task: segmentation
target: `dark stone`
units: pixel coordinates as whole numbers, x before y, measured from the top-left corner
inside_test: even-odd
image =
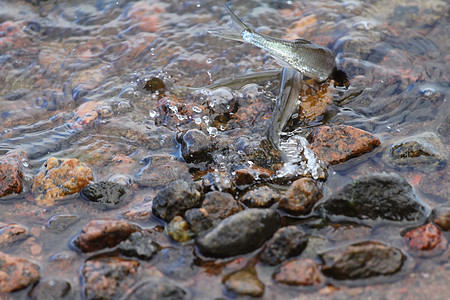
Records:
[[[63,299],[67,296],[71,289],[71,285],[66,281],[62,279],[45,279],[40,281],[37,285],[33,287],[29,294],[29,298],[32,300],[56,300]]]
[[[162,250],[158,255],[158,259],[160,263],[157,266],[158,270],[162,272],[166,276],[172,279],[177,280],[181,280],[192,279],[195,275],[197,273],[197,269],[195,265],[196,256],[194,256],[194,252],[192,247],[186,246],[188,247],[170,248],[166,248]]]
[[[246,193],[242,198],[242,203],[248,207],[255,208],[265,208],[269,207],[273,204],[279,200],[279,195],[268,186],[261,186]]]
[[[233,182],[229,179],[227,174],[215,172],[213,173],[209,173],[203,177],[202,183],[203,189],[205,193],[211,191],[216,191],[232,193],[234,192],[234,189]]]
[[[196,129],[192,129],[183,134],[181,138],[181,152],[183,157],[186,162],[191,163],[196,163],[211,160],[211,153],[215,147],[214,142],[212,138],[201,131]]]
[[[261,254],[261,261],[269,265],[277,265],[292,257],[294,257],[301,254],[306,247],[308,240],[307,236],[302,230],[295,226],[288,226],[279,229],[269,241],[265,247]]]
[[[333,278],[342,280],[351,279],[360,279],[378,276],[394,274],[400,270],[406,258],[401,250],[389,246],[379,242],[369,241],[358,243],[332,249],[320,254],[323,264],[322,271],[325,275]]]
[[[140,300],[144,299],[151,300],[179,300],[186,299],[188,294],[184,289],[176,285],[165,280],[163,281],[146,281],[142,282],[135,287],[131,293],[127,295],[126,300]]]
[[[448,206],[441,206],[443,207],[434,208],[432,213],[432,217],[431,218],[433,222],[445,231],[449,231],[450,229],[450,207]]]
[[[279,208],[288,212],[292,214],[308,214],[311,210],[314,205],[318,201],[323,197],[323,193],[321,188],[318,183],[314,180],[310,178],[302,178],[293,182],[279,203]]]
[[[71,226],[72,225],[78,222],[81,219],[77,216],[73,215],[55,215],[49,219],[46,225],[46,229],[53,232],[61,232],[65,230]]]
[[[96,183],[90,184],[86,186],[82,189],[80,193],[84,199],[90,201],[108,205],[116,205],[121,203],[120,199],[125,193],[125,189],[123,185],[113,182],[103,181]]]
[[[425,219],[427,210],[417,199],[413,192],[410,184],[402,177],[394,173],[376,173],[357,178],[354,182],[345,186],[338,192],[332,195],[319,207],[325,214],[328,218],[346,219],[353,221],[361,220],[367,223],[375,224],[385,222],[407,222],[420,223]]]
[[[213,191],[206,194],[203,202],[202,207],[207,213],[210,219],[216,224],[222,220],[226,219],[228,217],[241,211],[241,208],[237,202],[232,195],[227,193],[217,191]]]
[[[156,77],[152,77],[152,78],[146,81],[145,84],[144,89],[152,93],[154,93],[158,91],[159,93],[163,93],[166,91],[166,87],[164,83],[161,79]]]
[[[204,256],[219,257],[229,257],[247,253],[258,248],[273,235],[280,225],[280,217],[276,211],[269,209],[249,209],[236,214],[224,220],[211,230],[197,239],[197,244],[200,251]]]
[[[135,232],[130,235],[127,239],[123,241],[119,244],[118,248],[121,253],[125,255],[139,258],[145,260],[150,260],[154,254],[156,254],[159,250],[159,246],[151,239],[151,235],[147,232],[143,231],[144,232]]]
[[[191,232],[197,235],[202,232],[207,230],[213,226],[213,223],[207,212],[204,208],[196,208],[186,211],[185,215],[185,219],[186,221],[189,225]]]
[[[183,180],[179,180],[174,182],[167,187],[158,192],[158,193],[153,200],[152,209],[153,214],[165,221],[169,221],[177,215],[184,215],[185,211],[192,208],[196,208],[200,207],[202,202],[200,190],[201,190],[200,186],[195,183],[189,183]]]

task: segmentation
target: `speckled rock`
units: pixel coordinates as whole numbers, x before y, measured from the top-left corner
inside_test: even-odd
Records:
[[[102,249],[108,247],[113,247],[129,237],[132,233],[141,230],[138,226],[122,220],[93,220],[88,223],[74,239],[73,244],[84,252],[90,252]]]
[[[202,184],[203,190],[205,193],[211,191],[218,191],[222,192],[233,193],[235,189],[233,183],[230,179],[227,174],[220,172],[211,172],[213,173],[209,173],[203,177]]]
[[[177,180],[192,180],[192,177],[186,164],[182,162],[178,161],[173,158],[169,156],[158,155],[154,155],[143,160],[142,163],[146,163],[139,171],[135,177],[135,182],[141,186],[152,187],[157,187],[166,186],[171,183]]]
[[[136,279],[137,269],[139,265],[139,262],[132,260],[128,260],[117,257],[107,257],[105,258],[93,259],[85,262],[81,270],[84,295],[86,299],[118,299],[135,283]]]
[[[409,231],[404,235],[404,240],[407,246],[409,251],[418,256],[425,257],[433,256],[441,253],[447,249],[447,240],[440,230],[432,223],[429,223]]]
[[[53,232],[61,232],[65,230],[71,226],[79,221],[81,219],[77,216],[73,215],[55,215],[48,220],[46,224],[46,229]]]
[[[2,247],[10,245],[15,242],[24,238],[27,236],[27,230],[22,225],[15,223],[6,224],[4,223],[0,223],[0,247]]]
[[[212,160],[211,153],[215,147],[215,143],[212,137],[207,135],[201,131],[196,129],[192,129],[183,134],[180,139],[181,145],[181,152],[183,157],[186,162],[191,163],[195,163]]]
[[[237,213],[242,210],[237,202],[232,195],[227,193],[217,191],[213,191],[206,194],[205,195],[202,207],[208,214],[209,218],[211,219],[214,224],[216,224],[222,220],[232,215]]]
[[[196,208],[186,211],[185,215],[185,219],[188,224],[191,231],[193,235],[198,235],[198,234],[207,230],[213,226],[213,221],[211,217],[210,219],[208,212],[203,208]]]
[[[35,196],[36,204],[43,206],[50,206],[55,204],[55,201],[63,199],[66,196],[78,192],[91,181],[93,180],[93,171],[77,159],[65,159],[49,158],[41,169],[41,170],[34,178],[32,187],[32,191]]]
[[[281,263],[290,258],[301,254],[302,251],[306,248],[308,240],[306,234],[299,228],[295,226],[288,226],[286,227],[280,228],[268,242],[265,247],[261,254],[261,261],[269,265],[276,265]]]
[[[240,169],[235,172],[235,180],[234,180],[236,185],[248,185],[254,183],[259,180],[264,179],[268,179],[274,175],[274,172],[270,170],[260,167],[254,165],[252,166],[244,169]]]
[[[184,215],[185,211],[192,208],[197,208],[201,206],[202,201],[200,192],[201,190],[200,186],[195,183],[189,183],[183,180],[179,180],[174,182],[167,187],[158,192],[158,193],[153,200],[152,209],[153,214],[165,221],[169,221],[177,215]]]
[[[94,183],[90,184],[84,187],[83,188],[80,193],[86,200],[106,205],[115,206],[121,203],[121,198],[125,193],[125,189],[123,185],[117,183],[105,181],[100,181],[102,182]]]
[[[374,148],[380,144],[380,140],[372,134],[363,130],[344,125],[337,125],[333,126],[321,126],[313,130],[307,138],[308,141],[311,145],[311,147],[321,160],[330,164],[337,164],[362,155],[369,152]]]
[[[286,284],[291,285],[314,286],[320,286],[324,280],[323,276],[319,270],[319,267],[317,263],[310,259],[304,259],[302,258],[289,261],[278,267],[275,271],[273,275],[273,279],[277,282]]]
[[[401,250],[384,244],[379,242],[369,241],[365,242],[357,243],[328,250],[320,255],[323,262],[322,272],[327,276],[337,279],[343,280],[348,279],[360,279],[384,275],[390,275],[400,271],[406,258]]]
[[[130,256],[139,258],[145,260],[150,260],[159,250],[158,244],[153,241],[150,234],[146,230],[141,232],[134,232],[125,240],[121,242],[118,247],[119,251],[126,256]]]
[[[26,287],[40,279],[39,269],[38,266],[26,259],[11,256],[0,251],[0,292],[6,293],[21,289]]]
[[[248,207],[255,208],[265,208],[269,207],[279,200],[280,197],[279,194],[269,187],[267,186],[263,186],[256,188],[245,193],[241,200],[242,203]]]
[[[175,280],[192,280],[196,275],[199,269],[195,267],[197,259],[197,256],[194,255],[193,247],[187,244],[186,246],[174,248],[173,247],[162,249],[158,255],[158,258],[161,263],[157,265],[157,269],[161,272],[168,278]]]
[[[448,206],[444,206],[433,209],[432,216],[432,221],[441,228],[445,231],[449,231],[450,229],[450,207]]]
[[[33,287],[29,294],[29,298],[32,300],[55,300],[64,299],[68,295],[71,290],[71,286],[70,283],[62,279],[55,279],[47,278],[40,281],[37,285]]]
[[[250,252],[258,248],[273,235],[280,225],[280,217],[276,211],[269,209],[248,209],[234,215],[224,220],[211,230],[198,238],[196,242],[201,253],[206,256],[217,257],[229,257]]]
[[[174,241],[179,242],[185,242],[189,240],[190,240],[193,235],[193,234],[189,229],[189,224],[180,216],[175,216],[167,225],[167,232],[168,234]]]
[[[22,162],[26,159],[26,155],[22,152],[16,151],[11,151],[0,157],[0,197],[6,196],[6,195],[14,193],[18,194],[22,192],[23,188],[23,166]]]
[[[316,181],[310,178],[302,178],[293,182],[279,203],[279,208],[293,214],[308,214],[311,210],[315,203],[320,200],[323,196],[322,189]]]
[[[126,297],[127,300],[139,300],[143,299],[150,300],[158,300],[162,299],[173,300],[178,300],[189,299],[187,291],[166,279],[158,281],[156,280],[147,280],[143,282],[139,283],[138,287],[133,289]]]
[[[254,267],[248,267],[237,271],[225,276],[223,280],[223,284],[228,291],[235,294],[244,296],[261,297],[264,293],[265,286],[259,279],[256,271]]]

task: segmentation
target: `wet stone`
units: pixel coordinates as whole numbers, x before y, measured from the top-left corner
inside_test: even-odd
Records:
[[[427,210],[417,199],[413,192],[411,185],[403,178],[397,174],[393,173],[377,173],[369,175],[362,176],[354,180],[354,182],[347,185],[338,192],[330,196],[318,209],[323,211],[327,217],[340,219],[344,218],[350,221],[362,221],[370,225],[385,222],[396,222],[419,223],[425,219]]]
[[[84,295],[86,299],[120,299],[124,292],[132,286],[136,280],[136,275],[139,264],[137,261],[124,259],[116,257],[108,257],[104,258],[94,259],[85,262],[81,270],[81,273],[83,277],[83,285]]]
[[[447,239],[443,235],[441,231],[432,223],[427,224],[407,232],[404,236],[404,241],[408,247],[409,251],[418,256],[425,257],[433,256],[441,253],[447,249]]]
[[[158,92],[159,93],[163,93],[166,91],[166,87],[164,83],[161,79],[156,77],[152,77],[152,78],[146,81],[145,84],[144,89],[152,93]]]
[[[2,252],[0,252],[0,293],[6,293],[21,289],[26,287],[35,282],[39,280],[40,276],[38,266],[34,264],[28,260],[23,258],[15,257],[9,255]]]
[[[94,202],[107,205],[115,206],[121,203],[121,198],[125,193],[125,189],[123,185],[113,182],[103,181],[96,183],[90,184],[86,186],[82,189],[80,193],[84,199]]]
[[[35,196],[36,204],[43,206],[50,206],[55,204],[55,201],[63,199],[65,196],[79,192],[83,187],[89,184],[89,182],[93,180],[93,171],[77,159],[65,159],[49,158],[41,169],[41,170],[34,178],[32,187],[32,191]]]
[[[273,275],[273,279],[277,282],[290,285],[315,286],[321,285],[324,281],[323,276],[319,270],[319,267],[317,263],[310,259],[294,259],[296,260],[289,261],[278,267],[275,271]]]
[[[197,268],[195,266],[195,262],[198,258],[194,254],[193,248],[189,246],[184,246],[177,248],[168,248],[164,249],[159,253],[158,258],[160,262],[157,267],[159,271],[160,271],[169,278],[176,280],[184,280],[193,278],[197,272]]]
[[[70,283],[62,279],[47,279],[41,280],[30,292],[28,297],[32,300],[57,300],[62,299],[70,293],[71,287]]]
[[[143,299],[152,300],[158,300],[162,299],[173,300],[178,300],[187,299],[188,293],[182,288],[176,285],[165,280],[164,282],[160,281],[146,281],[138,285],[138,287],[133,289],[133,291],[129,294],[128,294],[126,299],[131,300],[139,300]]]
[[[11,151],[0,157],[0,197],[2,197],[12,193],[19,194],[23,191],[23,166],[22,162],[26,157],[24,153],[17,151]]]
[[[119,251],[123,254],[127,256],[134,257],[145,260],[149,260],[159,251],[159,247],[152,239],[150,234],[145,231],[140,232],[135,232],[130,235],[127,239],[121,242],[118,247]]]
[[[265,247],[261,254],[261,261],[268,265],[277,265],[285,261],[290,258],[295,256],[300,255],[307,245],[308,239],[305,233],[299,228],[295,226],[288,226],[286,227],[280,228],[268,242]]]
[[[432,216],[432,221],[441,228],[445,231],[449,231],[450,229],[450,207],[448,206],[444,206],[433,209]]]
[[[321,188],[318,183],[314,180],[310,178],[302,178],[293,182],[279,203],[279,208],[293,214],[308,214],[311,210],[314,205],[318,201],[323,197],[323,193]]]
[[[115,246],[124,240],[126,240],[132,233],[141,230],[138,226],[122,220],[93,220],[88,223],[74,239],[73,244],[84,252],[90,252],[109,247],[110,248]]]
[[[247,185],[255,183],[255,182],[263,179],[267,179],[271,178],[274,174],[273,171],[260,167],[256,166],[252,166],[244,169],[240,169],[235,172],[235,181],[236,185]]]
[[[181,152],[184,159],[187,163],[195,163],[212,160],[211,153],[215,148],[215,143],[212,138],[201,131],[196,129],[192,129],[183,134],[181,138]]]
[[[168,234],[174,241],[179,242],[185,242],[189,240],[190,240],[193,235],[191,231],[189,229],[189,224],[180,216],[175,216],[167,225],[167,230]]]
[[[73,215],[58,215],[51,217],[48,221],[46,225],[46,229],[53,232],[61,232],[65,230],[79,221],[81,219],[77,216]]]
[[[17,241],[18,241],[27,237],[27,230],[21,225],[16,223],[12,223],[8,224],[0,223],[0,247],[8,246],[12,244]]]
[[[215,257],[229,257],[247,253],[257,249],[274,234],[280,225],[280,217],[276,211],[269,209],[249,209],[240,212],[224,220],[211,230],[198,238],[196,242],[201,253],[206,256]]]
[[[368,242],[357,243],[328,250],[320,255],[323,262],[322,272],[327,276],[340,280],[353,279],[362,279],[377,276],[390,275],[399,272],[406,258],[402,252],[398,249],[379,242],[367,241]]]
[[[220,114],[225,114],[233,112],[237,110],[238,101],[234,97],[232,93],[228,90],[223,88],[219,88],[211,92],[211,94],[208,98],[208,102],[209,106],[215,113]]]
[[[265,208],[269,207],[279,200],[279,194],[271,189],[270,187],[266,186],[262,186],[245,193],[241,200],[242,203],[248,207],[255,208]]]
[[[235,272],[228,275],[224,277],[223,283],[227,291],[235,294],[244,296],[261,297],[264,293],[265,286],[259,279],[256,271],[254,267],[247,267],[243,269]]]
[[[241,208],[237,202],[232,195],[227,193],[217,191],[213,191],[206,194],[203,202],[202,207],[207,213],[210,219],[216,224],[222,220],[226,219],[228,217],[241,211]]]
[[[158,193],[153,200],[152,208],[152,212],[155,216],[160,218],[165,221],[169,221],[177,215],[184,215],[185,211],[192,208],[196,208],[200,207],[202,202],[200,190],[201,190],[200,186],[195,183],[190,183],[179,179],[178,181],[174,182],[167,187],[158,192]]]
[[[166,186],[173,182],[177,180],[192,180],[192,176],[190,175],[189,170],[186,164],[182,162],[176,160],[168,156],[159,155],[155,155],[145,159],[142,161],[147,164],[141,168],[136,176],[135,180],[139,185],[149,187],[157,187]]]
[[[377,137],[370,133],[353,127],[342,125],[337,125],[333,126],[322,126],[317,128],[311,132],[307,139],[310,144],[313,151],[317,153],[318,157],[323,161],[333,165],[346,161],[352,158],[360,156],[373,150],[376,146],[380,145],[380,141]]]
[[[207,230],[213,226],[213,222],[208,213],[204,208],[196,208],[186,211],[185,215],[185,219],[188,224],[191,231],[194,235],[198,235],[202,232]]]
[[[234,192],[234,187],[232,181],[229,179],[227,174],[219,172],[212,172],[214,173],[209,173],[203,177],[202,184],[203,190],[205,193],[211,191],[216,191],[232,193]]]

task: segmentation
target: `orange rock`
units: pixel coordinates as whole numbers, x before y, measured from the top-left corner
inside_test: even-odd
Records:
[[[24,153],[17,151],[10,151],[5,155],[0,157],[0,197],[6,196],[6,195],[14,193],[18,194],[22,192],[23,186],[22,179],[23,181],[23,168],[22,161],[26,157]]]
[[[258,180],[262,179],[266,179],[271,177],[274,175],[273,171],[257,166],[253,165],[252,166],[244,169],[237,170],[235,176],[235,183],[238,185],[245,185],[253,183]]]
[[[297,259],[288,262],[279,267],[275,272],[273,276],[274,280],[278,282],[287,284],[292,285],[304,285],[308,286],[315,285],[320,285],[323,281],[323,277],[319,270],[317,263],[310,259]]]
[[[432,223],[427,224],[419,227],[406,233],[404,237],[405,242],[410,250],[415,254],[419,256],[432,256],[442,252],[447,248],[447,241],[440,230]]]
[[[23,258],[14,257],[6,254],[0,251],[0,292],[5,293],[10,292],[24,288],[33,283],[39,280],[40,276],[39,271],[37,266],[31,262]]]
[[[308,214],[311,210],[315,203],[323,197],[323,193],[321,188],[316,181],[310,178],[302,178],[293,182],[292,184],[286,192],[285,196],[280,200],[279,204],[279,208],[294,214]]]
[[[314,121],[321,116],[326,112],[326,108],[333,102],[331,91],[328,84],[324,84],[318,85],[313,80],[309,80],[305,82],[310,86],[303,85],[305,86],[301,90],[300,96],[301,100],[300,108],[299,119],[306,124]],[[328,83],[331,84],[330,80]]]
[[[25,228],[18,224],[14,223],[10,224],[6,224],[0,223],[0,246],[3,246],[8,245],[16,241],[25,237],[27,232]]]

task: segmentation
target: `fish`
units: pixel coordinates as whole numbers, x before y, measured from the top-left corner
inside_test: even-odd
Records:
[[[226,7],[237,30],[233,31],[222,31],[210,30],[209,33],[215,36],[227,39],[243,42],[247,42],[264,50],[277,60],[282,67],[290,67],[298,71],[305,76],[313,79],[320,84],[330,78],[335,79],[339,85],[343,85],[347,83],[347,78],[344,72],[337,69],[335,60],[335,56],[332,50],[326,47],[318,45],[305,39],[297,39],[293,41],[281,39],[259,33],[250,28],[234,14],[234,12],[225,4]]]

